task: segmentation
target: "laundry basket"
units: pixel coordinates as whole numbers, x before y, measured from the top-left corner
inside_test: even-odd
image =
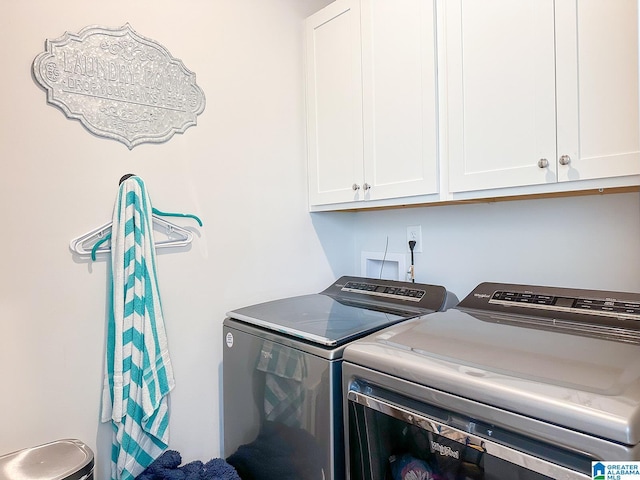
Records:
[[[93,480],[94,456],[90,448],[80,441],[73,439],[64,439],[0,456],[0,480]]]

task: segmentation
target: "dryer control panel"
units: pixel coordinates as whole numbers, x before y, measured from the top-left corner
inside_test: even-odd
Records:
[[[496,314],[517,315],[550,319],[556,322],[561,321],[594,325],[606,325],[623,329],[640,330],[640,294],[636,293],[579,289],[485,282],[480,284],[466,297],[459,303],[458,308],[483,311]]]
[[[621,316],[640,319],[640,301],[619,300],[615,298],[605,297],[599,297],[593,298],[581,297],[554,296],[528,292],[496,290],[489,301],[490,304],[508,306],[512,305],[537,309],[546,309],[607,316]]]

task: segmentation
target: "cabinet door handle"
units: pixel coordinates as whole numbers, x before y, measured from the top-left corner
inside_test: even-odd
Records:
[[[371,187],[368,183],[364,183],[363,185],[363,189],[366,191],[370,189]]]
[[[562,155],[559,159],[560,166],[561,165],[565,165],[563,166],[569,165],[571,161],[571,157],[568,155]]]
[[[360,189],[360,185],[359,185],[355,183],[352,186],[352,190],[356,191]]]
[[[538,162],[537,164],[539,168],[543,169],[548,167],[549,163],[547,159],[545,158],[541,158]]]

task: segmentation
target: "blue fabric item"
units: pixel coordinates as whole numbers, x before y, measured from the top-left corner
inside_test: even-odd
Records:
[[[234,468],[221,458],[215,458],[204,464],[200,461],[195,461],[180,467],[181,457],[179,453],[171,450],[167,450],[142,473],[136,480],[241,480]]]
[[[399,457],[394,455],[390,459],[391,469],[393,480],[434,480],[437,478],[434,473],[432,468],[426,461],[413,457],[409,454],[404,454]]]
[[[113,430],[111,465],[111,480],[130,480],[137,476],[168,448],[169,424],[168,393],[175,387],[161,306],[156,271],[156,259],[152,220],[152,206],[143,181],[139,177],[133,176],[122,182],[114,209],[111,245],[111,305],[108,326],[101,421],[111,421]]]
[[[293,428],[281,423],[265,422],[257,438],[252,442],[241,446],[230,456],[226,460],[238,473],[243,480],[324,480],[322,451],[311,434],[305,430],[297,428]]]

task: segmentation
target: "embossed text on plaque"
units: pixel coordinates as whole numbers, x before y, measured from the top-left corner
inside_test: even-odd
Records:
[[[88,130],[97,135],[121,141],[130,149],[139,144],[147,142],[160,143],[196,124],[198,115],[205,109],[205,95],[196,83],[194,73],[188,70],[180,60],[173,58],[165,48],[156,42],[139,35],[127,24],[120,28],[114,29],[97,26],[86,27],[77,34],[67,33],[57,40],[46,40],[45,50],[36,57],[33,64],[33,73],[36,80],[47,92],[47,102],[58,107],[70,118],[79,120]]]

